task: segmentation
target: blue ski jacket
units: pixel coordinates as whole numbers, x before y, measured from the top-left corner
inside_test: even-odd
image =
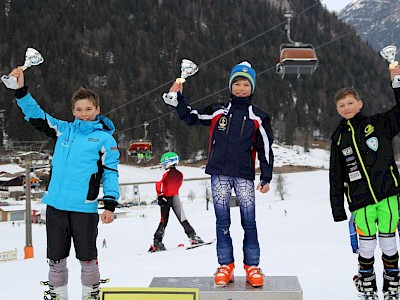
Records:
[[[210,126],[210,134],[208,160],[205,173],[210,174],[238,177],[251,180],[255,180],[255,161],[257,152],[261,173],[260,180],[269,183],[272,178],[272,174],[274,158],[271,146],[273,142],[273,135],[269,116],[256,106],[251,104],[251,97],[239,97],[231,96],[231,100],[226,103],[215,103],[200,109],[194,109],[187,104],[186,100],[182,94],[178,91],[178,104],[176,108],[177,113],[180,119],[188,125],[199,125]]]
[[[101,180],[104,194],[103,200],[106,206],[108,201],[114,202],[110,205],[113,209],[119,198],[118,170],[119,154],[116,141],[111,134],[116,130],[111,120],[103,116],[97,116],[94,121],[84,121],[75,118],[74,122],[59,120],[44,112],[29,92],[24,92],[21,97],[17,96],[17,104],[21,108],[26,120],[32,124],[35,128],[45,133],[56,140],[52,162],[50,183],[43,197],[43,202],[60,210],[90,213],[96,213],[98,209],[98,203],[97,199]]]

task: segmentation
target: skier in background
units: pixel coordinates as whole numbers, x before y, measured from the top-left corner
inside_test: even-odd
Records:
[[[400,88],[394,88],[396,104],[392,109],[384,113],[365,117],[360,111],[364,105],[357,91],[352,88],[343,88],[336,93],[334,98],[339,115],[343,118],[332,136],[330,163],[330,199],[333,217],[336,223],[347,219],[344,203],[344,194],[346,196],[349,207],[354,219],[359,237],[359,250],[358,254],[359,272],[353,279],[359,292],[367,299],[372,300],[378,299],[376,276],[374,270],[374,254],[377,243],[377,232],[379,239],[379,245],[382,251],[383,270],[383,292],[385,300],[392,300],[399,299],[399,270],[398,265],[399,257],[396,239],[396,230],[399,219],[399,208],[400,178],[393,151],[392,139],[400,132]],[[400,66],[390,69],[392,81],[395,74],[400,76]]]
[[[233,67],[229,78],[230,100],[225,103],[214,103],[200,109],[195,109],[190,106],[182,94],[183,84],[174,82],[169,91],[177,93],[176,111],[180,119],[188,125],[199,125],[210,126],[210,141],[206,173],[211,175],[212,196],[216,218],[217,253],[219,266],[215,274],[214,280],[216,285],[223,286],[234,280],[234,264],[233,246],[230,231],[231,220],[229,202],[233,188],[240,204],[241,222],[244,231],[243,250],[244,257],[243,261],[247,280],[253,287],[262,286],[264,282],[262,271],[258,266],[260,261],[260,250],[255,215],[255,189],[254,185],[255,173],[255,159],[257,153],[260,164],[261,177],[256,189],[263,193],[268,193],[272,174],[274,157],[271,147],[273,140],[270,117],[257,106],[251,104],[256,84],[256,72],[248,62],[243,62]]]
[[[158,205],[160,206],[161,218],[157,229],[154,235],[154,239],[153,243],[148,251],[153,252],[167,250],[162,242],[165,232],[166,227],[168,223],[170,210],[172,208],[178,220],[184,229],[192,244],[199,244],[205,242],[198,236],[197,236],[195,231],[186,218],[179,195],[179,190],[183,181],[183,175],[176,167],[179,162],[179,156],[173,152],[167,152],[162,155],[160,161],[165,171],[160,176],[156,183],[156,189],[158,201]]]

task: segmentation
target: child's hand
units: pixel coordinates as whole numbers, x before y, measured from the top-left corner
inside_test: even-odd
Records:
[[[396,65],[393,69],[391,68],[389,69],[390,71],[391,80],[393,81],[393,80],[396,75],[399,75],[400,77],[400,65]]]
[[[183,84],[181,83],[177,83],[175,80],[174,82],[169,90],[171,92],[178,92],[182,93],[183,91]]]
[[[14,77],[17,79],[18,88],[20,88],[24,86],[24,75],[23,71],[21,67],[18,67],[14,69],[9,73],[9,76],[13,76]]]
[[[114,214],[113,212],[108,210],[104,210],[104,211],[101,217],[101,220],[103,224],[108,224],[114,221]]]
[[[267,193],[270,189],[269,183],[266,184],[261,187],[262,182],[260,181],[257,186],[256,190],[260,190],[261,193]]]

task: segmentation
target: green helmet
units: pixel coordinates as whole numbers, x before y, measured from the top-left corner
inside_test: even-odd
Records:
[[[179,157],[176,153],[172,152],[165,152],[161,157],[160,162],[161,162],[164,169],[168,169],[170,167],[179,163]]]

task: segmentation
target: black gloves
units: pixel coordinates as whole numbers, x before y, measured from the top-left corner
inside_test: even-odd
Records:
[[[159,195],[158,197],[157,195],[158,205],[160,206],[164,206],[167,202],[167,200],[162,196],[164,195]]]

